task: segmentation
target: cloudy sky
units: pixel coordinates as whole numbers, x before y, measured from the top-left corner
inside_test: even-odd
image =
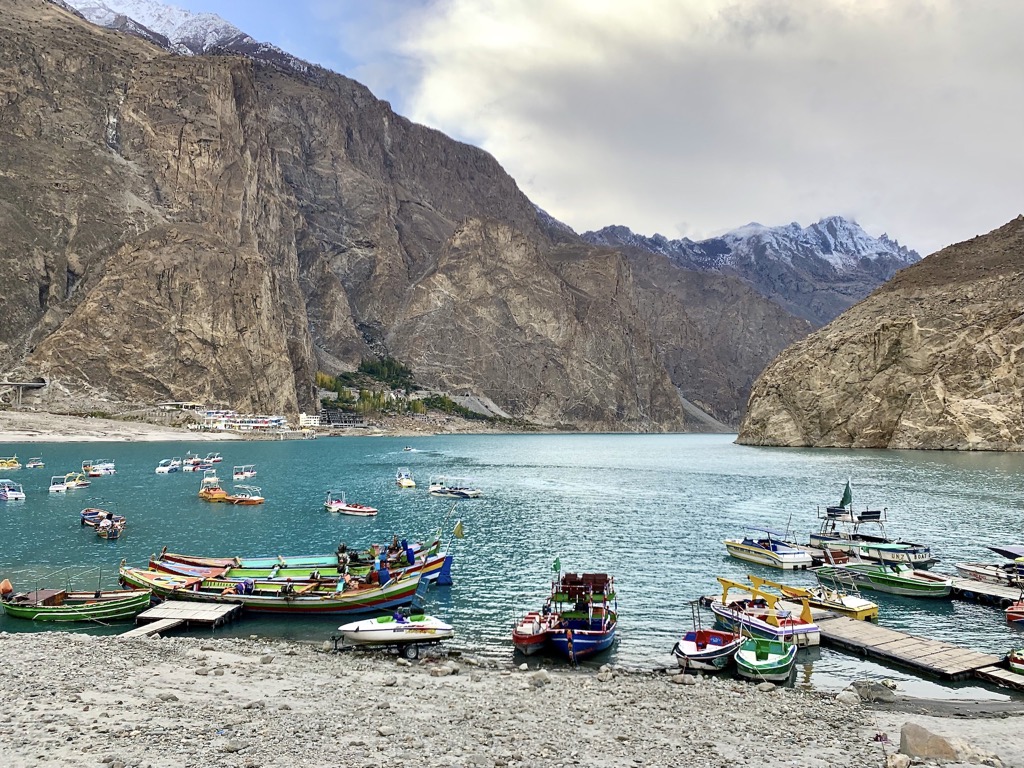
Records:
[[[621,223],[642,234],[702,238],[754,221],[769,225],[811,222],[834,213],[856,218],[872,235],[886,233],[924,254],[988,231],[1024,212],[1024,2],[1017,0],[545,0],[171,0],[180,7],[217,13],[253,36],[357,79],[405,116],[492,152],[533,201],[578,231]]]

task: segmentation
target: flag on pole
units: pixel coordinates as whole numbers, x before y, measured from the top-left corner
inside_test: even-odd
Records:
[[[560,558],[556,558],[552,566],[552,571],[559,572],[560,572]]]
[[[848,480],[839,506],[845,507],[852,504],[852,491],[850,481]]]
[[[454,537],[461,539],[465,538],[464,537],[464,531],[462,521],[458,520],[455,525],[453,532]]]

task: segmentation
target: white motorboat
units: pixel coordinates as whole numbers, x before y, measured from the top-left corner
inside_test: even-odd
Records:
[[[0,479],[0,501],[8,501],[25,500],[26,498],[22,485],[9,479]]]
[[[961,577],[981,582],[1013,587],[1015,588],[1024,585],[1024,563],[1011,562],[1003,564],[973,563],[957,563],[953,566]]]
[[[324,504],[325,509],[330,512],[338,513],[355,516],[374,516],[378,514],[378,509],[370,506],[352,502],[347,502],[343,491],[334,490],[330,490],[327,495]]]
[[[743,560],[786,570],[803,570],[811,567],[814,559],[805,549],[797,548],[785,543],[782,535],[765,529],[751,529],[756,532],[741,539],[727,539],[723,541],[730,555]]]
[[[391,615],[358,621],[343,625],[338,628],[344,641],[355,645],[398,645],[410,643],[436,643],[454,636],[454,627],[435,617],[418,614],[407,615],[402,611],[398,611]]]
[[[887,519],[887,509],[868,509],[854,511],[851,486],[848,481],[839,505],[818,509],[817,514],[822,522],[819,531],[810,533],[810,547],[844,553],[853,558],[887,564],[906,564],[916,568],[927,568],[936,561],[927,545],[889,538],[885,530]],[[863,527],[873,529],[876,533],[865,533]]]
[[[61,493],[66,492],[67,488],[65,481],[65,476],[52,476],[50,485],[48,489],[50,493]]]
[[[180,465],[174,465],[171,459],[163,459],[158,464],[155,470],[155,473],[160,474],[166,474],[180,471]]]
[[[440,476],[429,479],[428,494],[436,497],[462,499],[479,498],[482,494],[480,490],[472,487],[468,479],[462,478]]]

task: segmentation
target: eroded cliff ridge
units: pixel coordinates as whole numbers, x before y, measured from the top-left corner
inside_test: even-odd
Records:
[[[684,429],[679,392],[727,420],[740,411],[750,381],[781,341],[762,343],[763,329],[744,330],[746,347],[762,351],[737,368],[722,349],[709,367],[724,367],[731,382],[728,396],[665,364],[666,357],[716,351],[712,331],[696,322],[686,336],[660,331],[646,307],[657,291],[618,250],[589,246],[543,217],[490,155],[402,118],[357,82],[314,67],[302,72],[238,56],[178,56],[140,39],[102,29],[44,0],[9,0],[0,19],[0,133],[0,350],[7,376],[45,376],[44,404],[84,408],[90,403],[196,400],[285,413],[314,408],[314,372],[352,370],[363,356],[384,350],[410,365],[421,384],[487,396],[518,418],[585,429]],[[693,290],[695,314],[707,312]]]
[[[740,443],[755,445],[1016,451],[1024,449],[1024,219],[1023,215],[993,232],[949,247],[898,273],[893,279],[824,328],[788,348],[764,372],[754,386],[739,436]]]

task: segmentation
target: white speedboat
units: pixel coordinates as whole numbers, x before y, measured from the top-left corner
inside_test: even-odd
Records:
[[[0,479],[0,501],[6,501],[25,500],[26,498],[22,485],[9,479]]]
[[[51,493],[61,493],[66,492],[67,488],[65,481],[65,476],[53,476],[48,490]]]
[[[328,493],[324,503],[324,507],[328,512],[338,513],[355,516],[374,516],[378,514],[378,509],[370,506],[352,502],[347,502],[343,491],[330,490]]]
[[[480,490],[472,487],[467,478],[461,478],[441,476],[429,479],[428,494],[436,497],[462,499],[479,498],[482,494]]]
[[[410,643],[433,643],[454,637],[454,627],[435,617],[418,614],[406,615],[400,611],[391,615],[358,621],[343,625],[338,628],[344,641],[355,645],[398,645]]]
[[[803,570],[811,567],[814,559],[806,550],[794,547],[784,542],[782,535],[763,529],[752,529],[756,532],[741,539],[727,539],[723,542],[731,556],[743,560],[786,570]]]

